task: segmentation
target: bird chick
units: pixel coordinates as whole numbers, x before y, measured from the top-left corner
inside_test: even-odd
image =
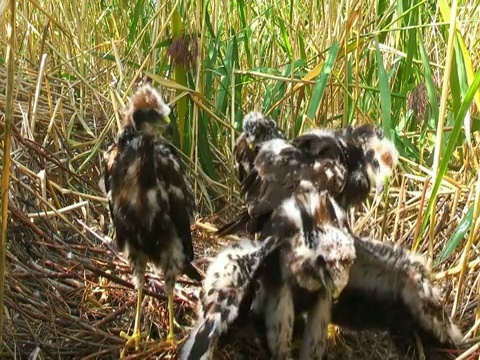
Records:
[[[259,112],[249,112],[243,117],[242,132],[237,139],[233,151],[238,178],[241,184],[245,178],[252,170],[254,161],[258,152],[258,146],[264,142],[273,139],[284,139],[284,136],[282,132],[278,127],[275,121]]]
[[[122,356],[130,344],[134,343],[138,350],[141,337],[140,326],[141,304],[145,273],[147,264],[151,264],[156,272],[163,272],[168,297],[169,325],[168,344],[174,344],[173,313],[173,293],[176,276],[183,272],[198,282],[203,278],[191,263],[194,257],[190,227],[195,209],[194,195],[175,149],[161,135],[169,124],[170,109],[164,102],[159,92],[148,83],[138,88],[129,99],[129,103],[124,113],[123,126],[116,143],[109,147],[104,158],[104,181],[111,217],[115,231],[115,241],[119,250],[123,252],[133,267],[135,286],[137,290],[137,306],[133,336],[121,333],[127,340]]]

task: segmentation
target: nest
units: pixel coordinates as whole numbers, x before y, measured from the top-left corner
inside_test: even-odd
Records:
[[[12,134],[12,154],[5,293],[5,311],[1,358],[40,359],[84,359],[117,358],[124,344],[119,331],[132,332],[136,298],[129,265],[116,250],[109,237],[109,217],[105,199],[98,186],[100,157],[90,150],[96,143],[94,134],[87,136],[79,130],[74,140],[67,140],[66,124],[75,116],[76,111],[62,91],[69,86],[63,83],[53,85],[49,94],[57,97],[52,101],[38,101],[35,121],[38,130],[32,135],[28,116],[18,109],[29,109],[29,97],[34,88],[27,83],[20,83],[15,110],[16,125]],[[394,209],[378,205],[356,214],[358,230],[379,238],[393,239],[405,246],[410,246],[415,233],[418,210],[425,204],[420,204],[419,195],[422,183],[415,179],[403,179],[401,188],[393,188],[385,204],[397,202]],[[176,358],[175,350],[162,347],[160,340],[166,337],[168,324],[166,296],[162,280],[148,271],[142,307],[142,328],[150,334],[138,352],[131,351],[128,359],[160,358]],[[390,335],[383,333],[342,331],[340,336],[343,341],[330,345],[327,359],[416,359],[416,346],[411,352],[399,351]],[[248,322],[235,326],[221,341],[218,353],[220,359],[267,359],[266,344],[261,332]],[[175,301],[176,337],[183,340],[195,321],[199,287],[184,277],[177,280]],[[206,229],[210,219],[200,219],[193,228],[197,265],[204,270],[221,245]],[[439,240],[434,250],[437,254],[456,225],[447,215],[461,216],[461,211],[444,206],[452,203],[452,193],[439,196],[436,235]],[[439,267],[436,276],[445,293],[446,306],[451,308],[457,284],[459,254],[454,254]],[[476,302],[470,296],[464,296],[456,314],[464,333],[472,329]],[[474,288],[479,263],[472,260],[464,285],[466,295]],[[49,104],[57,104],[59,98],[65,101],[59,112],[62,118],[51,125]],[[440,359],[438,353],[453,359],[465,350],[449,351],[444,349],[429,358]],[[107,124],[94,117],[87,120],[93,129]],[[466,202],[462,196],[455,198],[455,206],[459,208],[462,201],[465,207]],[[472,347],[469,356],[478,356]]]

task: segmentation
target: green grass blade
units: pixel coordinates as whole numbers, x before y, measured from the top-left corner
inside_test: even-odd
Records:
[[[472,224],[474,210],[474,206],[472,205],[467,212],[460,222],[452,235],[435,261],[435,265],[437,265],[450,256],[454,252],[469,230]]]
[[[339,50],[339,43],[335,41],[330,48],[327,55],[327,59],[326,59],[320,74],[315,83],[310,101],[307,112],[307,116],[311,119],[314,119],[319,106],[327,84],[328,80],[333,69],[334,64]]]
[[[145,0],[140,0],[135,3],[135,5],[134,10],[129,28],[127,47],[127,53],[135,41],[140,27],[138,26],[144,9]]]
[[[183,96],[176,102],[178,131],[179,133],[180,149],[186,153],[184,148],[185,136],[187,134],[185,124],[187,120],[187,96]],[[179,12],[176,8],[172,15],[171,21],[172,37],[173,42],[178,41],[183,35],[183,23]],[[187,73],[184,65],[172,62],[172,66],[174,71],[174,79],[177,84],[187,87]],[[179,96],[182,92],[181,90],[177,90],[175,95]]]
[[[463,100],[458,113],[455,117],[455,123],[446,147],[445,154],[452,154],[458,137],[462,129],[464,119],[477,91],[480,87],[480,70],[476,75]],[[415,251],[418,247],[427,225],[431,214],[442,179],[445,174],[450,160],[450,156],[443,156],[440,164],[436,178],[422,223],[421,228],[413,248]]]
[[[388,76],[384,67],[382,57],[379,46],[378,38],[376,36],[375,39],[376,57],[377,63],[380,94],[380,98],[382,118],[382,123],[385,134],[387,138],[391,139],[393,135],[393,128],[391,125],[391,97],[390,92],[389,81]]]

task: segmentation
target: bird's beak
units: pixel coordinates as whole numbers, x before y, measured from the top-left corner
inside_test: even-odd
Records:
[[[152,126],[155,130],[156,131],[160,131],[158,132],[163,133],[171,123],[170,119],[168,115],[164,115],[162,120],[156,121],[152,124]]]

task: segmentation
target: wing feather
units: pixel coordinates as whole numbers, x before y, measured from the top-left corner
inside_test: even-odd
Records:
[[[357,258],[351,269],[348,285],[341,294],[333,309],[333,322],[346,327],[361,329],[384,329],[396,332],[409,333],[414,329],[418,329],[425,340],[444,345],[455,345],[461,340],[462,336],[458,328],[447,315],[440,300],[439,290],[431,283],[430,274],[419,257],[409,254],[400,247],[369,239],[363,239],[356,237],[355,244]]]
[[[309,191],[313,189],[317,191],[327,190],[333,197],[343,190],[347,173],[347,169],[344,164],[343,153],[340,145],[330,133],[324,132],[328,135],[322,136],[310,134],[301,135],[292,143],[283,139],[276,139],[264,142],[261,146],[254,163],[254,167],[248,176],[242,182],[240,194],[244,200],[249,218],[245,216],[244,212],[233,221],[225,225],[217,231],[217,236],[227,235],[240,228],[253,230],[253,232],[259,232],[271,214],[281,203],[295,192]]]
[[[243,302],[257,271],[268,255],[283,244],[283,238],[271,236],[261,243],[254,243],[249,240],[245,239],[235,245],[220,252],[208,268],[202,292],[198,319],[193,330],[182,348],[180,360],[209,359],[214,346],[220,335],[226,332],[229,327],[236,319]]]
[[[193,261],[194,256],[191,233],[191,223],[193,220],[193,216],[195,209],[195,204],[194,195],[182,166],[180,159],[177,155],[174,147],[160,139],[155,142],[156,160],[156,173],[157,179],[168,187],[167,192],[170,211],[170,217],[179,238],[181,239],[187,262]]]
[[[112,174],[113,170],[117,163],[119,157],[125,148],[129,143],[135,136],[134,130],[128,127],[120,131],[117,141],[109,146],[103,157],[103,175],[100,180],[99,184],[102,189],[107,197],[109,208],[110,215],[113,221],[113,209],[111,189]]]

